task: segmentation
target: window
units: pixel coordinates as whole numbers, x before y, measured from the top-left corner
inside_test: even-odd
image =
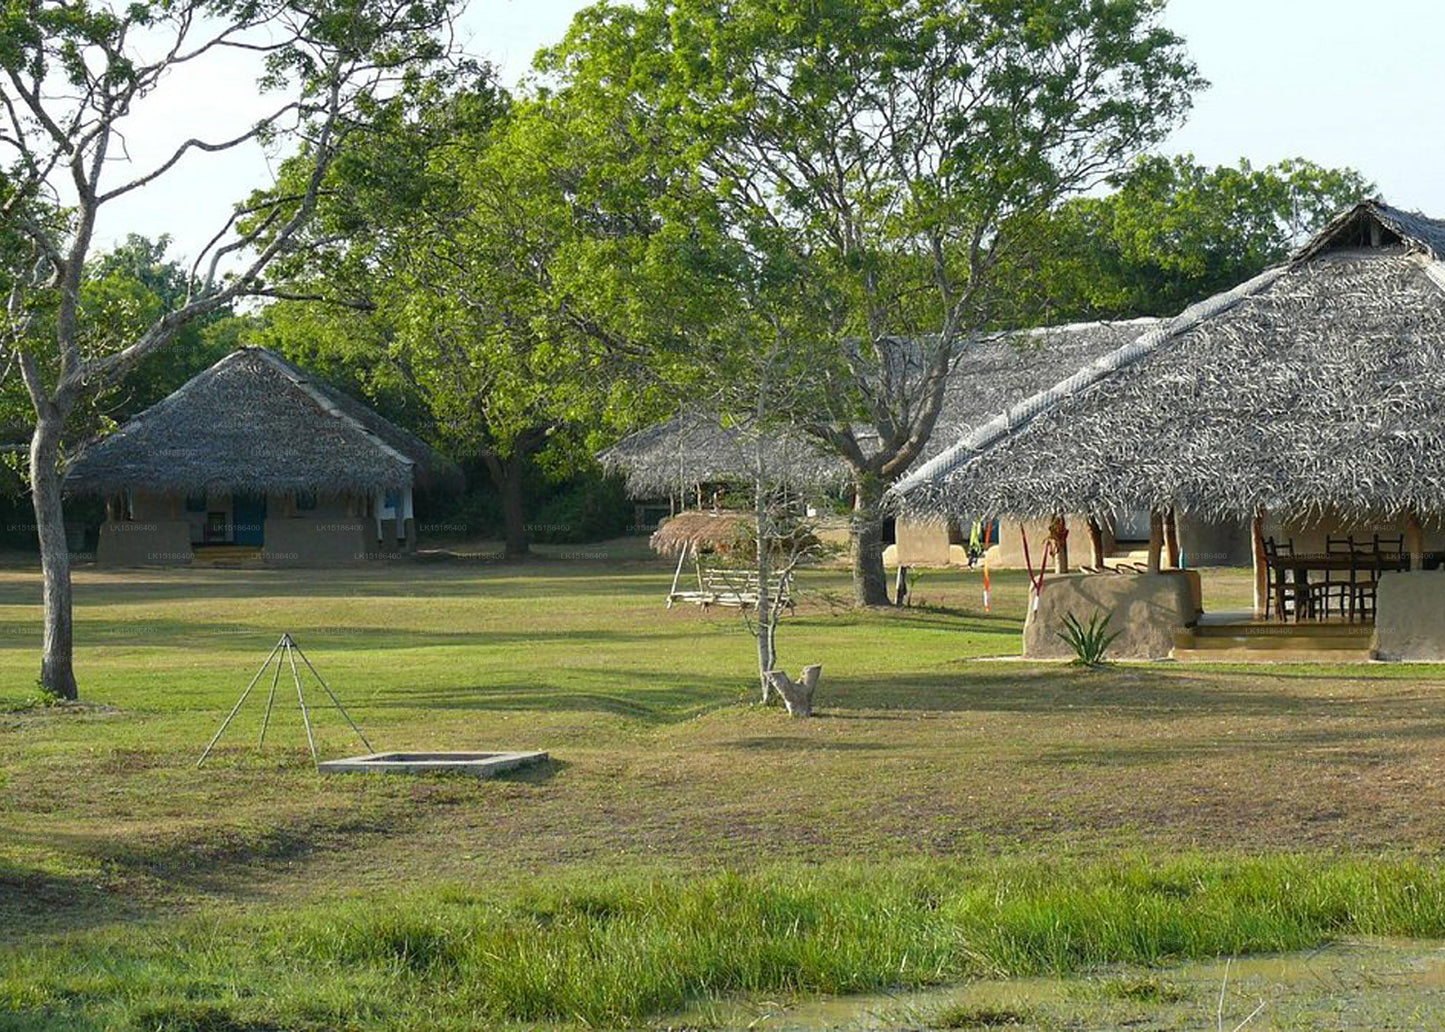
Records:
[[[387,491],[384,496],[383,508],[394,513],[399,509],[401,502],[401,493],[398,491]]]
[[[205,492],[188,493],[185,500],[185,508],[188,513],[202,513],[207,511],[207,496]]]
[[[317,506],[317,501],[315,492],[309,491],[297,491],[295,495],[295,507],[298,512],[315,510]]]

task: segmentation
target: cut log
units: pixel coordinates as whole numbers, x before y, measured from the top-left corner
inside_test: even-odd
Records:
[[[812,698],[821,674],[821,665],[811,665],[804,668],[796,682],[789,678],[785,672],[778,670],[769,671],[767,675],[773,687],[783,699],[789,714],[795,717],[809,717],[812,711]]]

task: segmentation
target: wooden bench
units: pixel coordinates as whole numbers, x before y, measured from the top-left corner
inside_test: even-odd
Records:
[[[705,608],[714,605],[744,609],[757,607],[759,597],[759,581],[755,570],[703,567],[698,570],[698,585],[696,589],[680,590],[675,588],[668,596],[668,608],[679,602],[698,604]],[[794,606],[791,596],[792,574],[782,574],[769,577],[769,597],[773,600],[781,599],[785,607],[792,611]]]

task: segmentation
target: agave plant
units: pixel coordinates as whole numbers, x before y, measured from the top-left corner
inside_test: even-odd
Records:
[[[1122,631],[1108,633],[1108,627],[1111,616],[1096,610],[1086,625],[1081,623],[1073,613],[1065,615],[1065,632],[1057,633],[1059,637],[1068,644],[1075,654],[1074,665],[1096,667],[1103,664],[1105,652]]]

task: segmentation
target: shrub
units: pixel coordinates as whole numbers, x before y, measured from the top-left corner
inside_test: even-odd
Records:
[[[1102,665],[1106,651],[1121,632],[1108,633],[1110,615],[1095,611],[1087,625],[1082,624],[1072,612],[1065,616],[1066,631],[1057,635],[1075,652],[1074,664],[1089,667],[1096,667]]]

